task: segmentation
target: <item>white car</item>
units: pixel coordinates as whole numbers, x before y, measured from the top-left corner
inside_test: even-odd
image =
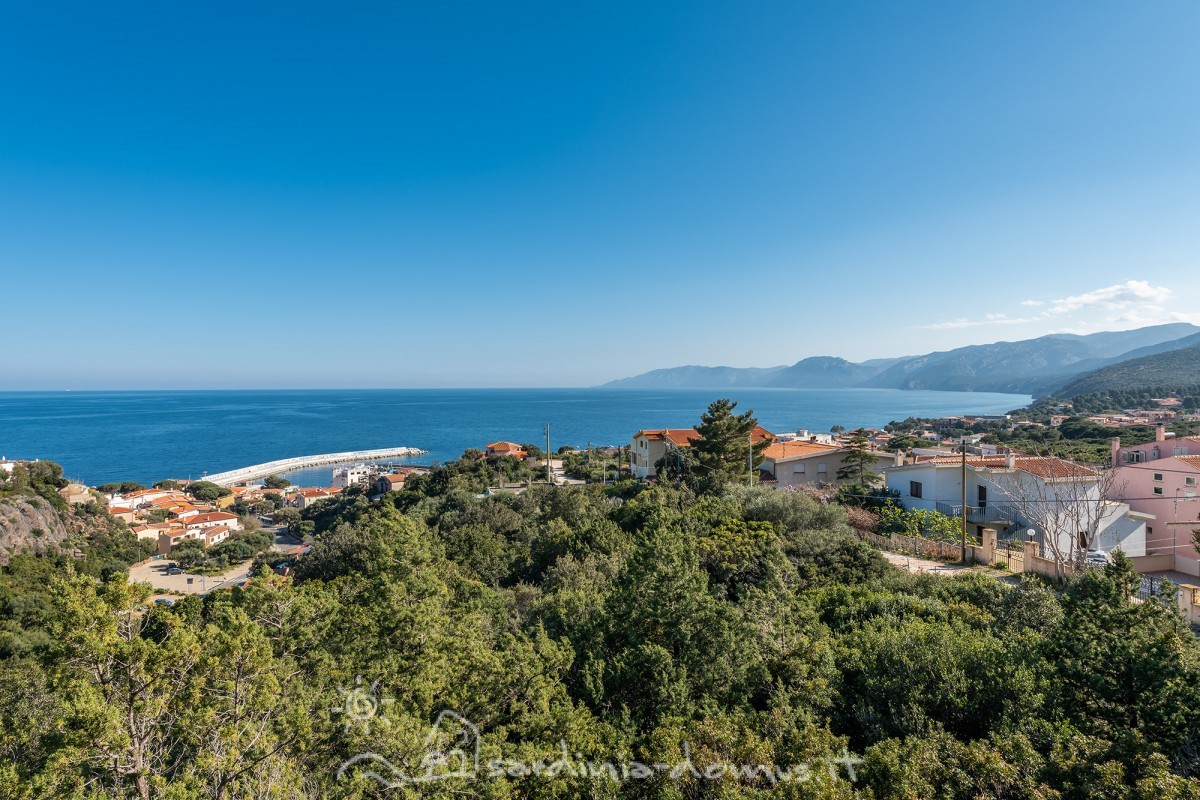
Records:
[[[1087,552],[1084,560],[1087,565],[1099,567],[1107,566],[1112,563],[1112,559],[1108,552],[1100,550],[1091,550]]]

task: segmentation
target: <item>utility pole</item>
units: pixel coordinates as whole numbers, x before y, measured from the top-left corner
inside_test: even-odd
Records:
[[[966,481],[967,471],[967,461],[966,444],[964,440],[961,444],[961,497],[962,501],[961,510],[961,561],[965,564],[967,560],[967,521],[968,517],[967,506],[967,485]]]
[[[550,425],[547,421],[545,424],[546,450],[545,456],[546,458],[546,476],[547,482],[552,484],[551,460],[550,443]]]

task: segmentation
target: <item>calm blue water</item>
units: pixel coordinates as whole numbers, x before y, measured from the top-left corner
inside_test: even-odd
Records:
[[[739,410],[753,409],[761,423],[772,431],[827,430],[833,425],[877,427],[902,417],[976,413],[1002,413],[1030,402],[1025,395],[860,389],[812,390],[772,389],[730,390],[607,390],[603,389],[457,390],[323,390],[267,391],[0,393],[0,454],[9,458],[46,458],[62,463],[68,476],[92,485],[130,479],[148,484],[169,477],[193,477],[293,456],[407,445],[430,451],[416,463],[448,460],[493,440],[543,443],[543,423],[551,423],[552,446],[626,443],[638,428],[691,427],[710,401],[725,395],[739,401]],[[328,486],[331,468],[304,471],[297,483]]]

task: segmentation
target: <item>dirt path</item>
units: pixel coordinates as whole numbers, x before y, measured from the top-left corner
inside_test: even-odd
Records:
[[[983,573],[1010,585],[1018,585],[1019,577],[1006,572],[997,571],[977,564],[965,565],[957,563],[949,563],[881,550],[881,554],[893,565],[912,574],[932,574],[944,577],[951,577],[971,572],[978,572]]]

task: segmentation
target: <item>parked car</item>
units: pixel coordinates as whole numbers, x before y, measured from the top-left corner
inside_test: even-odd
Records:
[[[166,573],[168,575],[176,575],[185,574],[185,570],[177,566],[171,566],[167,568]]]
[[[1103,567],[1112,563],[1112,559],[1110,554],[1102,550],[1092,550],[1087,552],[1084,558],[1084,564],[1096,567]]]
[[[171,599],[165,598],[158,598],[154,601],[156,605],[165,606],[169,606],[173,605],[175,601]]]

